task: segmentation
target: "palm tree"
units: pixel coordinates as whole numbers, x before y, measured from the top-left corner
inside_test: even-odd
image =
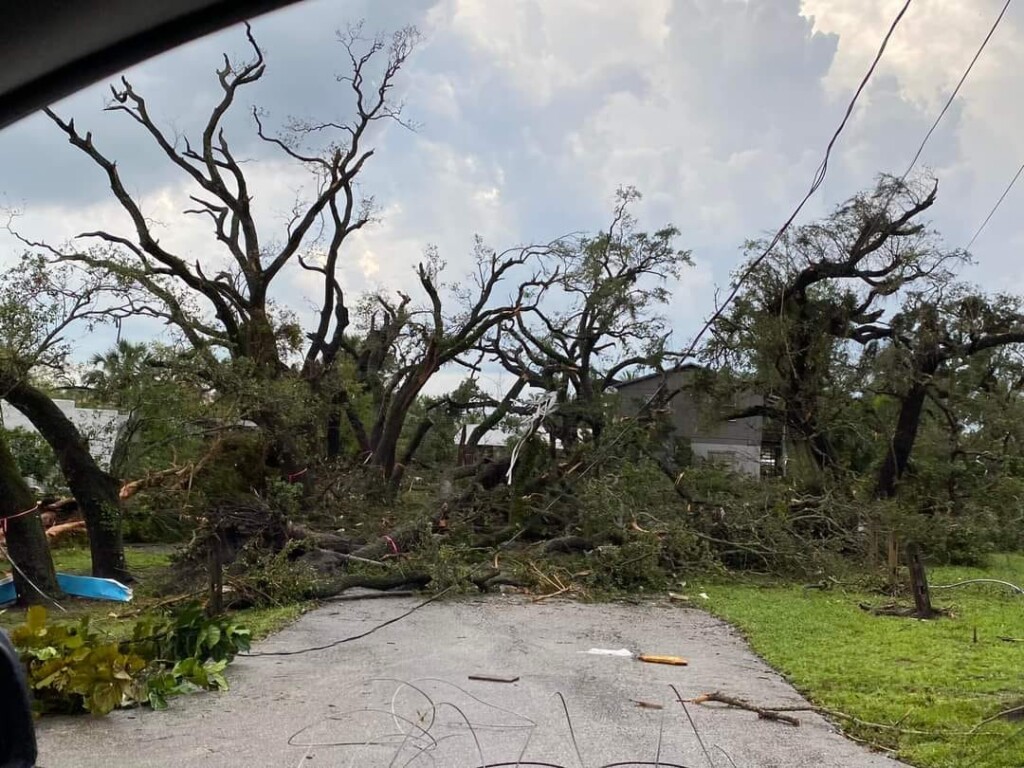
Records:
[[[127,394],[133,387],[143,373],[143,368],[151,358],[150,350],[145,343],[135,343],[121,339],[113,348],[102,354],[94,354],[88,362],[94,368],[83,375],[83,383],[97,393],[100,397],[116,407],[124,407]]]

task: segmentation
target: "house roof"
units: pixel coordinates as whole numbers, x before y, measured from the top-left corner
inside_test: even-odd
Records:
[[[640,383],[645,382],[665,376],[670,376],[675,373],[696,370],[702,370],[706,367],[695,363],[687,363],[665,371],[656,371],[646,375],[618,381],[614,385],[616,389],[622,389]]]

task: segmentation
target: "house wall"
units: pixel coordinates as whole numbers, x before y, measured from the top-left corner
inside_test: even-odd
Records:
[[[93,456],[103,469],[108,469],[118,433],[128,417],[112,409],[78,408],[74,401],[59,399],[53,401],[87,439]],[[34,426],[22,413],[5,402],[0,404],[3,427],[7,429],[20,429],[39,434]]]
[[[759,445],[754,445],[730,443],[716,443],[693,440],[690,445],[693,455],[703,460],[729,464],[734,471],[756,477],[761,476],[761,449]]]
[[[756,476],[761,474],[760,454],[764,428],[763,419],[760,415],[729,421],[718,418],[701,399],[698,392],[684,389],[669,404],[669,416],[675,437],[689,442],[693,454],[703,459],[723,460],[731,464],[736,471]],[[626,413],[636,413],[655,393],[661,385],[661,376],[654,376],[620,384],[618,388],[621,410]],[[693,383],[697,370],[685,369],[668,375],[667,387],[671,389]],[[759,397],[751,394],[738,397],[732,405],[737,411],[760,403]]]

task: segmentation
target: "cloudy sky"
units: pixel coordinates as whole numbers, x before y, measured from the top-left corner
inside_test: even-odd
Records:
[[[229,125],[234,153],[249,158],[265,239],[283,228],[284,215],[303,191],[304,175],[256,141],[245,113],[257,103],[278,126],[291,116],[343,119],[349,110],[344,87],[335,80],[345,65],[334,31],[362,18],[368,31],[387,31],[413,23],[424,39],[401,78],[402,95],[416,131],[382,125],[373,138],[378,151],[361,182],[380,207],[380,221],[350,245],[342,279],[349,291],[411,284],[411,267],[428,244],[436,244],[454,273],[468,263],[474,233],[501,247],[604,226],[618,185],[633,184],[646,196],[638,212],[644,227],[675,223],[697,264],[679,280],[669,312],[682,347],[741,258],[743,240],[778,227],[806,190],[831,134],[902,0],[391,0],[309,0],[252,23],[270,65],[263,81],[242,94],[238,120]],[[902,171],[997,14],[1003,0],[914,0],[839,146],[827,179],[803,218],[815,217],[867,185],[882,171]],[[1024,158],[1024,4],[1014,4],[920,161],[941,180],[933,222],[951,245],[965,246]],[[75,152],[49,122],[37,115],[0,133],[0,205],[20,210],[17,227],[28,236],[58,242],[84,230],[124,223],[97,169]],[[58,105],[113,158],[168,243],[194,259],[209,253],[212,241],[203,222],[181,217],[190,190],[125,116],[101,111],[109,93],[101,83]],[[222,52],[246,56],[245,37],[237,27],[167,54],[128,73],[162,124],[175,131],[194,133],[219,95],[214,72]],[[1023,291],[1024,183],[1011,194],[973,249],[979,263],[967,277],[989,288]],[[295,274],[281,298],[306,313],[313,289]],[[9,239],[0,239],[0,262],[21,250]],[[82,348],[107,343],[98,337]]]

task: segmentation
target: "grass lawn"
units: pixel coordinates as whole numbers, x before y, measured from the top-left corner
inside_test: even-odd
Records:
[[[138,581],[132,585],[135,599],[129,604],[64,597],[60,601],[66,612],[47,606],[52,619],[75,618],[90,614],[93,626],[103,629],[115,636],[129,636],[133,624],[143,614],[162,600],[155,593],[155,586],[167,581],[174,545],[126,545],[125,552],[128,568]],[[236,612],[236,617],[250,629],[254,639],[259,639],[279,630],[296,619],[309,608],[309,604],[289,604],[281,606],[247,609]],[[91,563],[87,547],[63,547],[53,550],[53,558],[57,571],[89,575]],[[0,627],[8,629],[22,623],[24,611],[11,607],[0,613]],[[0,558],[0,573],[9,570],[7,562]]]
[[[707,608],[735,625],[746,635],[754,649],[816,704],[869,722],[898,727],[878,728],[847,721],[837,721],[849,735],[895,751],[897,757],[915,765],[933,768],[1019,768],[1024,765],[1024,719],[993,721],[970,733],[983,720],[1009,708],[1024,705],[1024,597],[997,585],[975,585],[932,592],[935,606],[952,609],[953,617],[928,621],[872,615],[858,607],[858,603],[882,604],[883,597],[851,589],[811,590],[792,584],[722,583],[707,586]],[[985,569],[936,567],[929,574],[932,584],[947,584],[971,578],[995,578],[1024,586],[1024,554],[993,555]]]

